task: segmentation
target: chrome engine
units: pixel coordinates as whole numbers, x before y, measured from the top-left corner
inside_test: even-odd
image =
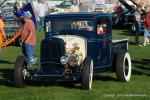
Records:
[[[74,43],[73,46],[73,48],[66,48],[66,53],[64,57],[63,55],[60,59],[61,65],[62,63],[65,67],[66,68],[71,68],[77,65],[80,66],[81,63],[83,59],[83,56],[80,50],[80,48],[77,43]]]

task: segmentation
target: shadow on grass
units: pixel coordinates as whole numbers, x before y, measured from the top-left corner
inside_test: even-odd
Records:
[[[120,33],[118,33],[119,35],[130,36],[135,36],[135,32],[133,32],[130,30],[125,30]],[[145,36],[144,35],[142,31],[139,35],[139,37],[141,36]]]
[[[72,89],[72,88],[77,89],[82,89],[81,86],[81,81],[75,81],[77,82],[73,81],[42,81],[44,82],[40,81],[28,81],[28,85],[31,86],[39,87],[40,86],[49,86],[54,87],[52,86],[56,87],[55,86],[67,88]],[[117,81],[115,82],[119,81],[115,78],[107,76],[94,76],[93,78],[93,82],[94,80],[109,81]]]
[[[136,67],[132,70],[132,74],[137,75],[145,75],[150,76],[150,66],[149,68],[150,64],[150,59],[142,59],[141,61],[133,60],[132,59],[132,64]]]
[[[128,41],[129,45],[138,45],[136,46],[140,45],[134,42],[129,41],[129,43]]]
[[[94,79],[95,80],[108,81],[119,81],[117,79],[109,76],[94,76],[93,80]]]
[[[71,89],[73,88],[77,89],[81,89],[81,81],[73,82],[75,81],[55,81],[57,80],[51,81],[53,80],[49,81],[45,80],[46,81],[38,80],[37,81],[33,80],[35,81],[29,80],[26,81],[27,86],[39,87],[41,86],[50,87],[48,86],[52,87],[56,87],[54,86],[67,88]],[[2,78],[0,80],[0,85],[6,86],[9,87],[14,87],[13,77],[14,73],[13,75],[14,70],[12,69],[0,69],[0,73]],[[117,81],[115,78],[107,76],[94,76],[94,80],[110,81]]]
[[[81,89],[81,85],[80,82],[66,81],[51,81],[53,80],[49,81],[44,81],[36,80],[38,81],[33,80],[35,81],[30,80],[28,81],[27,82],[28,87],[29,86],[38,87],[42,86],[47,87],[62,87],[70,89],[74,88],[75,89]]]
[[[26,83],[27,86],[32,86],[36,87],[43,86],[58,86],[68,88],[75,88],[80,89],[81,88],[81,84],[80,86],[79,82],[76,82],[76,85],[75,82],[67,81],[51,81],[53,80],[49,81],[48,80],[46,81],[47,80],[43,81],[37,80],[38,81],[32,80],[34,81],[30,80],[27,80]],[[0,80],[0,85],[3,85],[9,87],[15,87],[14,84],[13,80],[14,70],[12,69],[0,69],[0,74],[2,78]]]
[[[0,80],[0,85],[4,85],[9,87],[13,87],[13,69],[0,69],[0,73],[2,78]]]
[[[0,64],[15,64],[13,63],[8,61],[0,60]]]
[[[125,30],[120,33],[118,33],[119,35],[130,36],[134,36],[134,33],[129,30]]]

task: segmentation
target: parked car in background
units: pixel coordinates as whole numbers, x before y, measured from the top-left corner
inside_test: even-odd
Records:
[[[73,1],[65,1],[60,4],[55,6],[58,8],[66,9],[64,8],[70,8],[73,3]]]
[[[130,12],[127,8],[123,8],[122,16],[120,17],[118,23],[116,23],[117,17],[118,17],[116,13],[112,13],[112,17],[113,25],[114,28],[123,28],[128,27],[128,28],[132,26],[134,22],[134,12]]]

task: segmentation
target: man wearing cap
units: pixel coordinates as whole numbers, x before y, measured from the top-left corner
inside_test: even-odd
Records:
[[[29,67],[33,64],[37,62],[37,58],[36,58],[32,55],[34,55],[34,50],[36,43],[36,42],[35,27],[33,21],[31,19],[32,16],[30,12],[29,11],[25,11],[27,12],[24,12],[24,23],[22,27],[21,28],[21,40],[23,45],[22,46],[23,52],[27,59],[27,67]]]

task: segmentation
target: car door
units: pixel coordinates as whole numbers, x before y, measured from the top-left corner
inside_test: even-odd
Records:
[[[111,61],[111,46],[112,42],[110,41],[112,41],[111,26],[111,21],[107,18],[100,18],[97,22],[97,34],[94,36],[96,36],[95,39],[97,43],[97,52],[98,50],[97,58],[97,62],[98,66],[102,67],[106,67],[110,65]]]

